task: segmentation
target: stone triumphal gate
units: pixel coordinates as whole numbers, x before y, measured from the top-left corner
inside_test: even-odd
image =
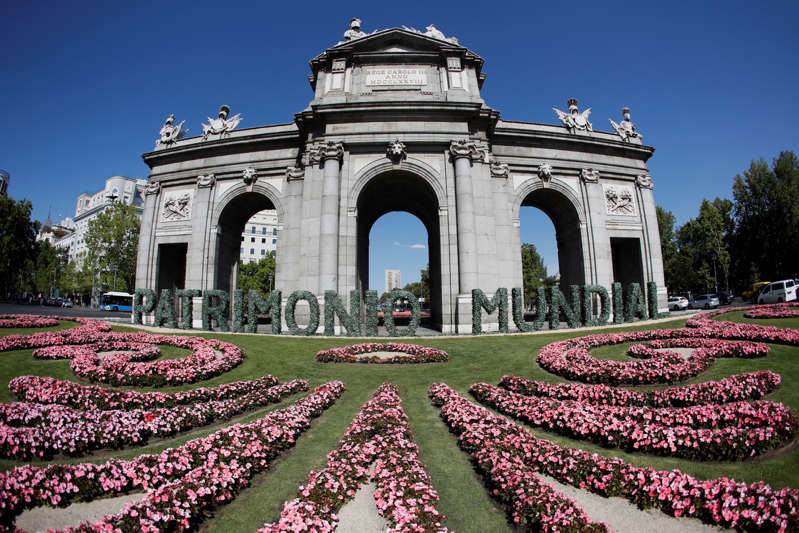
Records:
[[[275,287],[282,290],[284,299],[294,290],[309,290],[321,299],[325,290],[334,290],[346,301],[351,291],[368,289],[369,232],[376,219],[391,211],[405,211],[417,216],[428,230],[432,314],[433,324],[444,332],[471,332],[471,289],[479,288],[490,295],[499,287],[521,287],[519,210],[524,205],[542,209],[555,225],[562,286],[656,281],[660,288],[658,308],[666,310],[662,263],[651,178],[645,164],[654,149],[643,144],[626,110],[614,133],[594,132],[586,111],[580,113],[576,101],[570,98],[567,112],[556,110],[560,124],[546,125],[503,120],[481,97],[483,59],[430,25],[425,32],[407,28],[364,33],[355,18],[344,40],[311,60],[313,101],[288,124],[236,129],[248,111],[232,116],[226,105],[203,126],[203,136],[183,138],[183,130],[170,115],[161,131],[155,150],[142,156],[151,169],[141,228],[136,286],[151,288],[234,289],[243,227],[253,213],[274,208],[279,219]],[[200,326],[199,305],[195,305],[195,328]]]

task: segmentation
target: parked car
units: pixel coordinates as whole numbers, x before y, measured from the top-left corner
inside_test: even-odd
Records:
[[[757,282],[752,285],[750,290],[743,291],[742,296],[744,300],[754,303],[756,302],[760,291],[762,288],[770,283],[769,281],[760,281],[762,282]]]
[[[680,296],[674,296],[668,298],[668,307],[670,311],[678,311],[687,309],[689,305],[689,302],[687,298]]]
[[[72,308],[73,306],[73,304],[71,300],[67,299],[65,300],[63,300],[61,306],[63,308]]]
[[[768,284],[761,289],[757,300],[759,304],[779,303],[793,301],[797,300],[797,286],[794,279],[787,279]]]
[[[693,309],[698,309],[702,308],[704,309],[717,308],[719,305],[719,299],[713,294],[704,294],[695,297],[690,303],[690,307]]]
[[[719,300],[720,305],[730,305],[733,299],[733,295],[731,293],[722,291],[718,293],[714,296],[717,296]]]

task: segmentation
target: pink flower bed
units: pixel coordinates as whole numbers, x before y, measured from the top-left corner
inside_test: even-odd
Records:
[[[140,332],[132,333],[105,332],[106,323],[84,320],[84,325],[69,330],[22,335],[17,335],[0,338],[0,351],[34,348],[33,357],[41,359],[71,359],[70,367],[78,375],[91,381],[117,385],[161,386],[191,383],[207,379],[228,371],[242,362],[244,354],[240,348],[230,343],[198,337],[158,335]],[[161,353],[157,345],[169,345],[193,351],[188,357],[152,361]],[[98,352],[112,352],[101,357]]]
[[[779,403],[765,401],[737,402],[721,405],[712,404],[678,408],[613,406],[547,398],[529,397],[483,383],[473,384],[469,392],[481,403],[528,424],[572,438],[591,441],[602,446],[698,460],[736,460],[750,457],[780,446],[794,437],[798,421],[791,410]]]
[[[663,390],[655,390],[642,392],[626,389],[612,387],[602,384],[590,385],[567,383],[558,383],[554,384],[531,380],[516,376],[504,376],[498,386],[520,394],[565,400],[572,400],[598,405],[667,407],[680,407],[713,403],[726,403],[761,398],[778,388],[781,383],[781,376],[771,371],[760,371],[730,376],[720,380],[673,387]]]
[[[378,486],[374,493],[379,513],[393,525],[389,532],[446,532],[440,522],[445,518],[435,509],[435,503],[439,498],[423,465],[418,457],[418,448],[413,440],[396,386],[385,382],[375,392],[373,396],[361,409],[346,432],[338,447],[327,455],[328,462],[322,470],[311,473],[307,482],[298,490],[298,497],[285,503],[279,521],[260,528],[258,533],[277,533],[287,531],[314,531],[321,533],[334,531],[339,521],[334,512],[353,497],[358,487],[368,480],[375,482]],[[370,464],[374,464],[374,472],[370,474]]]
[[[710,524],[747,531],[794,531],[799,529],[799,490],[788,488],[774,490],[762,482],[747,484],[727,478],[699,480],[678,470],[663,471],[633,466],[620,459],[604,457],[581,450],[560,446],[546,440],[534,437],[528,430],[471,403],[445,384],[434,384],[430,389],[430,396],[434,404],[441,407],[441,416],[452,431],[459,435],[459,446],[471,456],[487,480],[491,494],[511,509],[513,521],[523,527],[545,531],[606,531],[604,524],[592,524],[577,505],[555,492],[538,477],[538,473],[552,477],[561,482],[608,497],[617,496],[625,498],[642,508],[654,507],[674,516],[692,516]]]
[[[57,317],[48,317],[36,315],[16,314],[0,314],[0,328],[41,328],[57,326],[59,322]]]
[[[769,326],[721,321],[714,320],[714,317],[733,311],[748,311],[753,307],[737,307],[716,310],[708,313],[703,313],[688,319],[685,324],[691,328],[697,328],[698,336],[705,336],[729,339],[739,339],[799,346],[799,329],[783,328]]]
[[[733,342],[709,337],[724,336],[723,331],[708,332],[706,327],[668,330],[654,330],[588,335],[549,344],[540,350],[537,359],[540,366],[549,371],[569,379],[589,383],[622,384],[633,385],[677,382],[694,376],[706,369],[719,357],[761,357],[769,352],[768,346],[758,343],[737,341]],[[632,346],[627,353],[640,360],[627,362],[599,359],[589,354],[588,350],[605,345],[623,343],[633,341],[650,341],[649,345]],[[670,351],[657,351],[656,348],[688,347],[696,348],[690,357],[684,358],[678,353]]]
[[[22,401],[27,402],[64,405],[79,409],[94,409],[105,410],[122,409],[126,410],[137,409],[149,409],[242,397],[248,393],[260,391],[277,384],[278,380],[270,375],[257,379],[232,382],[212,387],[203,387],[170,393],[158,392],[144,392],[107,388],[92,385],[88,386],[44,376],[22,376],[14,378],[9,382],[9,390]]]
[[[279,401],[283,396],[307,390],[309,385],[304,380],[294,380],[289,383],[264,387],[237,397],[178,406],[146,409],[118,410],[78,410],[68,406],[21,402],[0,405],[0,457],[20,459],[49,459],[56,455],[81,456],[93,450],[146,444],[150,438],[166,437],[215,422],[227,420],[239,414]]]
[[[105,322],[77,317],[59,317],[60,319],[72,321],[82,325],[69,329],[21,335],[8,335],[0,338],[0,352],[7,351],[36,348],[46,346],[65,344],[82,344],[101,339],[102,333],[111,331],[111,326]]]
[[[286,408],[274,411],[253,422],[230,426],[205,437],[191,440],[179,447],[167,449],[156,455],[142,455],[131,460],[112,460],[102,464],[52,465],[45,467],[21,466],[0,475],[0,531],[14,531],[14,518],[24,510],[44,505],[63,506],[73,502],[90,501],[101,495],[119,494],[143,489],[148,493],[141,502],[128,504],[122,513],[106,517],[93,524],[84,524],[66,531],[112,531],[141,532],[180,531],[195,528],[210,511],[234,498],[254,474],[263,470],[283,451],[293,446],[298,436],[309,428],[311,419],[317,417],[340,397],[344,389],[342,382],[333,381],[317,388],[309,395]]]
[[[411,344],[387,342],[389,343],[365,343],[319,351],[316,357],[319,362],[401,364],[445,362],[449,359],[448,353],[442,350]],[[375,356],[369,358],[368,353],[381,352],[397,352],[402,355],[387,358],[383,358]]]
[[[795,304],[775,304],[777,305],[763,306],[759,306],[745,312],[744,315],[747,318],[763,319],[786,318],[799,318],[799,307]]]

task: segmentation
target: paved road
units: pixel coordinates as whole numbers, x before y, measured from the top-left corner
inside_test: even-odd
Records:
[[[130,314],[125,312],[111,312],[99,309],[87,308],[82,307],[64,308],[50,306],[30,305],[7,303],[0,303],[0,314],[19,314],[50,315],[67,316],[91,318],[106,320],[116,322],[130,322]]]

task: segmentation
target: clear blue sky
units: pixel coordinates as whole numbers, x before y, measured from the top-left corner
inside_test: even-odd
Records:
[[[0,167],[11,172],[10,196],[33,201],[34,217],[43,221],[52,205],[53,218],[73,215],[78,193],[99,190],[107,177],[116,174],[144,178],[149,174],[139,155],[150,150],[166,115],[173,112],[195,135],[224,102],[244,117],[240,127],[289,122],[311,100],[308,60],[340,40],[351,16],[362,18],[364,31],[407,25],[420,28],[432,23],[485,59],[483,99],[505,119],[556,124],[552,107],[564,108],[567,97],[578,97],[581,107],[591,107],[595,129],[609,131],[608,118],[619,118],[621,106],[629,106],[645,143],[657,149],[648,164],[655,182],[656,203],[675,213],[679,224],[696,215],[702,198],[731,197],[731,180],[757,158],[773,159],[781,150],[798,150],[799,37],[795,29],[799,6],[795,0],[782,2],[579,2],[441,3],[404,1],[400,3],[214,2],[4,2],[0,8],[0,28],[3,52],[0,56],[0,100],[6,105],[8,122],[0,131]],[[386,251],[373,253],[371,278],[382,289],[383,268],[401,267],[404,282],[413,281],[426,262],[426,250],[395,245],[427,244],[424,229],[401,218],[375,225]],[[552,226],[523,214],[522,238],[537,243],[550,266],[556,262]],[[547,228],[541,236],[533,227]]]

